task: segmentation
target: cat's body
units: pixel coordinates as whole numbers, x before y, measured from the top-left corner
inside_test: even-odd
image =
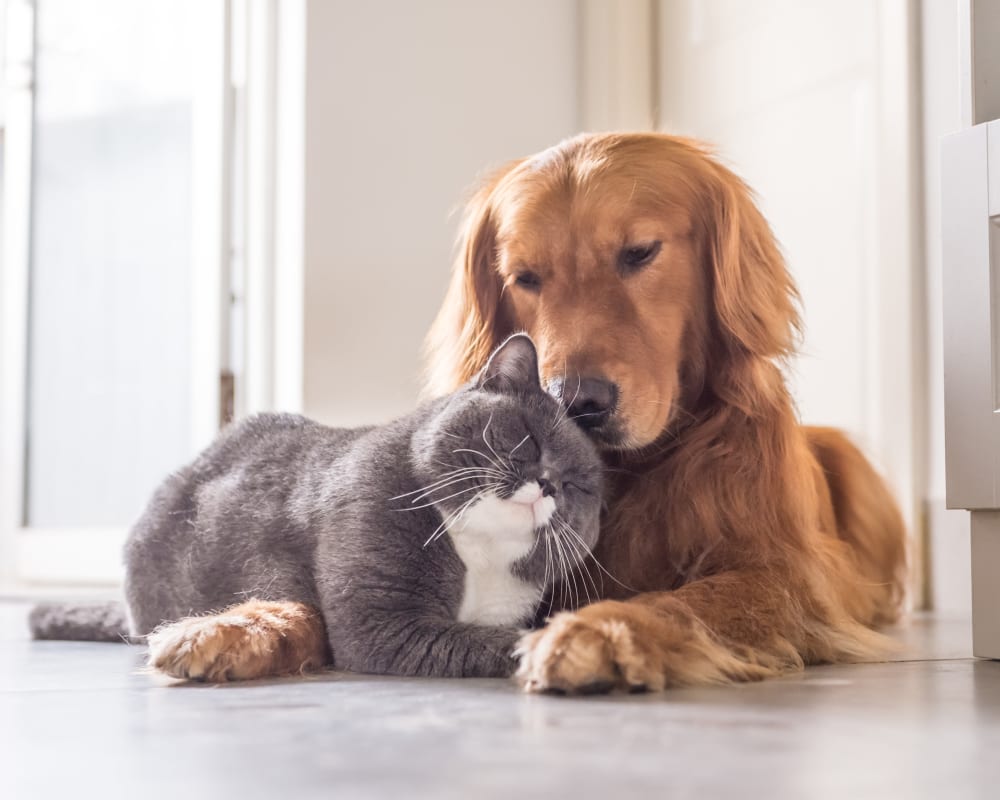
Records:
[[[443,518],[432,504],[410,511],[408,494],[422,487],[412,476],[407,455],[414,430],[438,409],[436,404],[385,428],[353,430],[332,429],[292,415],[260,415],[232,427],[193,464],[167,480],[135,527],[126,547],[126,596],[134,634],[148,633],[163,622],[225,608],[242,599],[291,601],[322,609],[337,667],[356,671],[405,674],[482,675],[504,674],[511,669],[509,653],[540,598],[539,588],[511,574],[510,562],[492,567],[529,591],[535,604],[525,613],[522,607],[490,619],[491,626],[458,624],[483,622],[473,614],[461,619],[466,569],[449,536],[423,546]],[[448,654],[396,647],[408,629],[423,617],[456,623],[455,635],[467,641],[477,640],[465,662],[449,663]]]
[[[296,415],[259,415],[231,427],[191,464],[165,480],[132,531],[126,547],[126,598],[132,635],[146,635],[166,622],[222,610],[245,599],[295,603],[320,613],[335,667],[390,675],[499,676],[513,672],[513,647],[557,577],[555,545],[566,568],[580,560],[597,539],[601,466],[594,447],[538,385],[534,348],[526,337],[516,337],[501,348],[479,381],[386,426],[347,430],[329,428]],[[568,525],[578,539],[566,544]]]

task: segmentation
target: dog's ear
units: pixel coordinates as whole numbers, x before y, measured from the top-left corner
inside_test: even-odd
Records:
[[[794,351],[800,329],[797,291],[771,229],[755,203],[751,192],[744,182],[725,167],[713,161],[708,219],[708,257],[711,263],[714,307],[721,332],[731,351],[742,351],[765,358],[786,357]]]
[[[498,343],[512,331],[501,307],[502,282],[496,267],[496,229],[492,197],[498,184],[521,161],[514,161],[492,173],[480,186],[467,203],[458,240],[457,252],[450,283],[443,303],[428,335],[426,346],[428,366],[428,394],[438,395],[453,391],[480,371]]]

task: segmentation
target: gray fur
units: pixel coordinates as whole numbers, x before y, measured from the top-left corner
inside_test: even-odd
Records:
[[[465,566],[446,534],[424,545],[445,518],[496,478],[479,475],[433,491],[418,503],[412,500],[456,468],[489,467],[500,459],[507,474],[495,492],[505,498],[546,471],[558,481],[557,512],[591,548],[598,534],[602,466],[594,446],[539,386],[535,350],[527,336],[515,336],[499,348],[480,378],[452,395],[426,404],[408,416],[379,428],[333,429],[292,414],[262,414],[230,427],[190,465],[168,478],[155,494],[126,543],[126,598],[135,635],[144,635],[163,622],[220,609],[249,598],[301,602],[322,610],[335,666],[348,670],[402,675],[503,676],[513,672],[511,653],[527,618],[508,627],[492,627],[456,621],[464,589]],[[509,569],[519,578],[550,590],[556,571],[546,566],[549,549],[542,544],[543,529],[532,551]]]
[[[33,638],[81,641],[121,642],[130,640],[124,608],[120,602],[109,602],[104,604],[84,605],[54,604],[41,604],[34,607],[29,615],[28,624]]]

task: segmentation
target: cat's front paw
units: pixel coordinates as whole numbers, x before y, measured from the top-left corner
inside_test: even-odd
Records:
[[[317,615],[301,604],[249,601],[219,614],[186,618],[159,627],[147,636],[149,666],[173,678],[213,682],[249,679],[300,672],[321,667],[326,659],[325,633]]]

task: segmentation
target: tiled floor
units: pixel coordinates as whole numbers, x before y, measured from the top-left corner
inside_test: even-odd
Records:
[[[0,797],[16,800],[42,798],[355,798],[623,798],[931,798],[1000,797],[1000,663],[972,660],[967,623],[919,618],[900,636],[906,644],[899,663],[812,668],[803,674],[760,684],[642,696],[571,698],[524,696],[504,681],[408,680],[331,674],[315,678],[218,687],[161,685],[139,671],[142,650],[124,645],[29,642],[23,628],[25,606],[0,605]]]

